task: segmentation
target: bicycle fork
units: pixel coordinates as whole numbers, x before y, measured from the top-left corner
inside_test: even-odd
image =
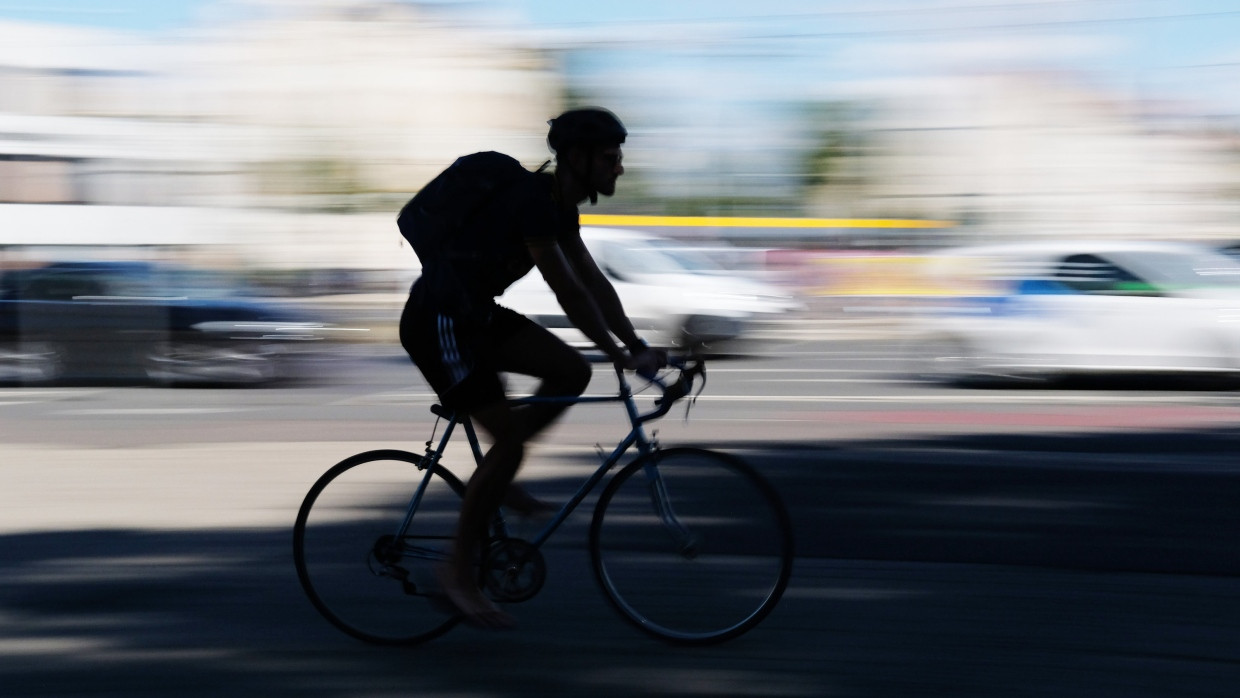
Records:
[[[647,485],[654,510],[663,524],[665,530],[673,541],[679,554],[686,559],[693,559],[699,554],[701,538],[686,526],[675,513],[668,494],[666,483],[659,472],[657,464],[648,464],[643,469],[647,481]]]

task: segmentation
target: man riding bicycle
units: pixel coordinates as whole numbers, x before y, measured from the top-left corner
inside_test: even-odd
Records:
[[[494,302],[510,285],[537,267],[571,322],[617,366],[650,375],[666,363],[666,354],[649,348],[639,339],[612,285],[601,272],[581,239],[578,204],[614,194],[617,178],[624,172],[621,147],[628,133],[613,113],[599,108],[569,110],[549,122],[548,144],[555,155],[555,171],[531,173],[496,194],[464,230],[447,241],[441,259],[423,260],[423,276],[414,284],[400,321],[401,343],[445,406],[467,414],[491,436],[493,444],[467,486],[451,561],[439,574],[445,595],[473,625],[491,628],[511,628],[515,622],[480,592],[473,566],[491,516],[502,505],[526,515],[549,508],[512,482],[523,458],[525,443],[562,413],[567,404],[548,403],[509,406],[501,373],[518,373],[539,378],[538,396],[580,396],[591,378],[591,366],[582,355],[533,321]]]

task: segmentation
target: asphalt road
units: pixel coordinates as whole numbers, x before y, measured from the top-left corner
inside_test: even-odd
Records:
[[[1240,681],[1240,468],[1234,456],[1240,437],[1240,402],[1232,392],[1194,386],[1098,385],[1049,390],[955,390],[905,381],[888,343],[856,337],[787,345],[778,354],[712,362],[706,390],[684,422],[680,408],[658,426],[664,444],[709,444],[744,455],[772,479],[793,512],[799,551],[792,585],[776,612],[752,633],[722,646],[692,650],[665,646],[628,627],[609,609],[589,574],[582,514],[549,542],[550,579],[538,598],[511,608],[521,626],[499,634],[461,628],[423,647],[391,651],[358,643],[333,630],[303,599],[291,564],[290,527],[299,500],[318,474],[347,454],[373,447],[418,448],[429,425],[430,396],[398,352],[368,347],[308,365],[301,384],[266,390],[173,390],[100,386],[0,390],[0,696],[578,696],[1234,696]],[[590,468],[594,444],[620,435],[621,421],[613,406],[580,407],[535,449],[522,476],[543,496],[563,497]],[[600,367],[593,389],[603,391],[611,378]]]

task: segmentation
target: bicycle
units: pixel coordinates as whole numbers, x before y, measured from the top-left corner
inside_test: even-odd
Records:
[[[666,414],[675,402],[689,395],[696,378],[705,376],[702,359],[674,360],[675,380],[651,379],[662,394],[651,411],[640,414],[632,388],[617,368],[618,394],[567,398],[516,398],[515,403],[551,400],[573,402],[624,402],[631,428],[629,432],[531,541],[511,536],[502,510],[493,517],[478,563],[478,583],[497,604],[530,600],[542,587],[548,572],[540,548],[632,447],[638,455],[609,480],[595,506],[587,538],[594,575],[615,611],[640,630],[672,644],[705,645],[732,639],[755,627],[774,609],[789,582],[794,552],[790,516],[772,485],[737,456],[699,448],[663,448],[646,434],[643,425]],[[471,421],[436,404],[430,411],[447,424],[436,443],[434,429],[422,455],[400,450],[372,450],[344,459],[316,480],[301,505],[294,528],[294,559],[300,583],[315,608],[335,627],[360,640],[384,645],[411,645],[439,637],[463,619],[443,597],[432,569],[448,560],[465,484],[440,462],[457,425],[463,426],[476,463],[484,456]]]

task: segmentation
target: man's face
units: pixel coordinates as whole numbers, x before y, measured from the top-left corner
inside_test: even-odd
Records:
[[[625,172],[622,163],[623,156],[621,147],[616,146],[606,148],[594,149],[589,156],[593,158],[590,169],[592,180],[591,185],[600,195],[611,196],[615,193],[617,178]]]

